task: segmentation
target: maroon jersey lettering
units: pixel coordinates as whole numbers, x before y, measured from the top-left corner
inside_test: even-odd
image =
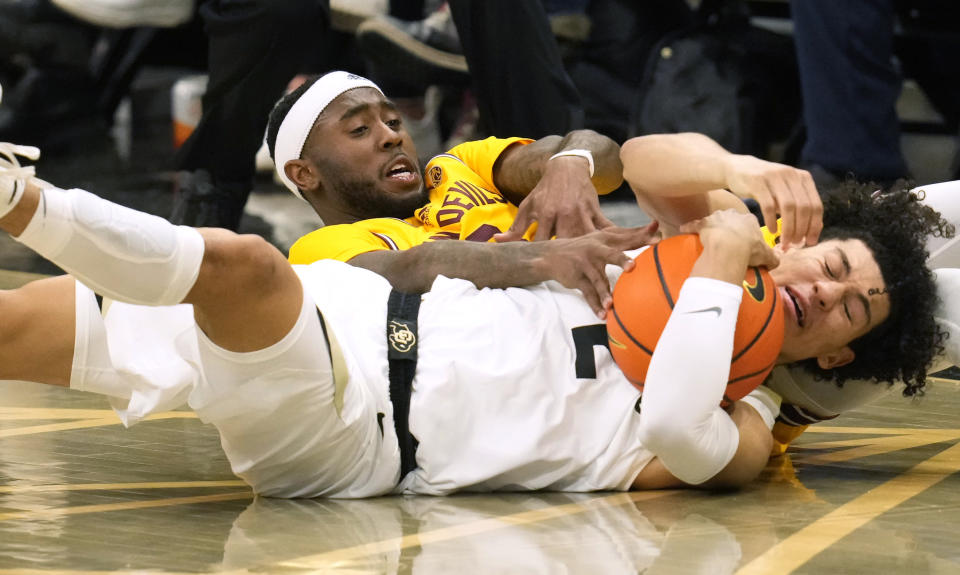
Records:
[[[487,242],[496,234],[501,233],[500,229],[492,225],[487,224],[483,224],[468,236],[463,239],[467,241]]]

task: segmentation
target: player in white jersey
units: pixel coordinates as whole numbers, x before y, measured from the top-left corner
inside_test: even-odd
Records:
[[[197,381],[188,399],[203,419],[216,425],[234,470],[260,493],[282,496],[364,496],[392,492],[443,493],[460,489],[624,489],[686,484],[743,484],[763,468],[769,448],[769,428],[752,406],[738,403],[729,413],[718,407],[726,380],[743,275],[747,265],[777,265],[752,216],[720,211],[694,225],[705,247],[681,293],[651,363],[639,413],[635,408],[638,395],[601,350],[593,347],[596,374],[584,376],[568,368],[578,348],[572,330],[579,317],[595,321],[587,303],[549,284],[529,290],[479,291],[463,282],[438,281],[425,299],[420,319],[420,357],[407,408],[388,386],[384,298],[391,288],[384,278],[342,264],[323,262],[294,271],[279,252],[261,240],[218,230],[191,230],[117,206],[81,191],[43,190],[17,167],[0,177],[0,196],[10,200],[0,210],[0,227],[106,297],[139,305],[193,304],[196,328],[179,334],[176,344],[197,345]],[[795,299],[810,289],[822,288],[823,310],[806,301],[791,310],[801,327],[788,331],[780,358],[787,362],[813,357],[827,365],[851,361],[846,344],[886,322],[897,286],[885,286],[880,267],[863,241],[839,238],[787,255],[773,272],[784,297]],[[51,349],[37,336],[33,350],[18,340],[1,347],[0,377],[55,382],[70,378],[74,349]],[[810,282],[814,261],[836,257],[844,271],[831,281]],[[638,239],[630,230],[597,232],[617,252]],[[393,326],[392,348],[403,356],[412,342],[410,330]],[[24,340],[37,335],[28,318],[17,318],[15,304],[8,309],[10,319],[22,322]],[[41,366],[8,350],[16,348],[47,359]],[[857,297],[853,316],[833,298]],[[496,328],[509,329],[511,339],[495,347]],[[466,307],[473,310],[473,321],[460,324]],[[720,309],[718,315],[695,313],[706,306]],[[413,439],[421,441],[419,449],[403,450]]]
[[[774,431],[776,453],[782,452],[792,440],[811,424],[835,418],[847,411],[863,406],[901,388],[897,385],[878,385],[875,381],[855,379],[844,382],[843,386],[837,386],[831,381],[818,380],[814,374],[802,368],[777,367],[765,385],[783,400]],[[935,311],[935,319],[942,332],[948,335],[941,350],[927,371],[933,373],[954,366],[960,366],[960,236],[947,237],[941,236],[928,237],[927,246],[930,254],[926,265],[935,272],[939,304]],[[918,187],[916,191],[922,202],[938,210],[944,218],[955,226],[960,225],[960,180]]]
[[[783,217],[783,241],[788,246],[816,243],[823,222],[831,223],[807,172],[748,156],[731,154],[701,134],[676,134],[639,137],[625,144],[622,153],[626,177],[644,207],[664,224],[662,228],[669,235],[673,222],[683,222],[718,209],[737,206],[736,198],[758,200],[767,222]],[[960,266],[960,242],[952,233],[960,221],[960,181],[920,187],[914,195],[917,200],[941,212],[945,219],[917,232],[925,234],[929,254],[928,267],[935,270],[937,291],[902,299],[901,307],[915,309],[919,315],[933,314],[940,338],[927,350],[920,350],[908,340],[875,361],[889,364],[877,377],[837,370],[817,370],[796,366],[778,366],[765,384],[775,402],[784,401],[776,432],[778,453],[808,424],[828,419],[869,402],[896,387],[910,396],[922,389],[924,374],[960,363],[960,270],[952,269]],[[897,271],[889,264],[884,273],[886,279],[903,283],[912,282],[908,267]],[[883,235],[877,228],[898,225],[882,211],[876,213],[873,233]],[[898,372],[896,362],[916,352],[918,359],[905,372]],[[895,197],[887,210],[897,210]],[[892,384],[878,386],[877,380]],[[777,417],[776,409],[768,417]]]

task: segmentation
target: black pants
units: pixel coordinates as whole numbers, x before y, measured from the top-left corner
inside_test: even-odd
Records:
[[[328,32],[329,0],[208,0],[199,8],[208,38],[208,55],[209,83],[203,102],[203,115],[196,129],[177,155],[177,169],[191,171],[203,169],[211,174],[214,184],[223,189],[234,190],[241,208],[252,185],[255,153],[262,143],[269,112],[289,81],[309,58],[312,50]]]
[[[802,88],[804,120],[807,128],[807,140],[802,152],[802,162],[817,164],[840,174],[850,172],[865,180],[893,180],[908,173],[900,148],[900,128],[895,106],[903,81],[893,63],[894,0],[876,0],[853,2],[837,2],[833,0],[791,0],[791,12],[795,27],[795,38]]]
[[[491,135],[502,137],[520,136],[537,138],[552,134],[562,134],[584,126],[584,114],[579,94],[565,70],[541,0],[492,1],[488,0],[450,0],[449,4],[470,71],[483,129]]]
[[[470,70],[483,128],[492,135],[503,137],[516,136],[537,137],[588,127],[621,141],[626,137],[628,119],[650,49],[663,34],[690,22],[691,12],[683,0],[647,0],[643,2],[628,0],[591,0],[587,13],[593,21],[592,33],[582,48],[582,56],[566,69],[541,0],[516,0],[497,2],[486,0],[450,0],[449,4]],[[584,2],[567,2],[566,6],[573,7]]]

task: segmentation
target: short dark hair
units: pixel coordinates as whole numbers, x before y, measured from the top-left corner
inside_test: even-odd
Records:
[[[266,136],[266,141],[271,158],[275,160],[275,148],[279,130],[283,121],[293,106],[299,99],[320,77],[318,74],[310,77],[300,86],[278,100],[269,114]]]
[[[805,367],[824,379],[831,379],[841,386],[847,379],[871,379],[892,384],[899,380],[905,383],[904,396],[923,394],[927,370],[936,354],[942,352],[945,335],[937,326],[934,315],[938,300],[934,276],[925,264],[928,256],[926,244],[929,235],[953,237],[955,227],[942,218],[938,212],[920,202],[921,197],[909,190],[906,182],[900,182],[888,191],[878,192],[875,185],[848,181],[824,195],[824,229],[820,239],[860,239],[869,247],[879,265],[891,304],[890,315],[883,323],[849,344],[855,355],[854,361],[844,366],[828,370],[819,369],[815,359],[803,361]]]

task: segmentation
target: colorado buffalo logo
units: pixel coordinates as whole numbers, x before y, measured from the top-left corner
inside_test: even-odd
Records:
[[[388,340],[392,348],[401,353],[407,353],[416,343],[416,336],[406,323],[395,320],[391,320],[389,323],[390,332]]]

